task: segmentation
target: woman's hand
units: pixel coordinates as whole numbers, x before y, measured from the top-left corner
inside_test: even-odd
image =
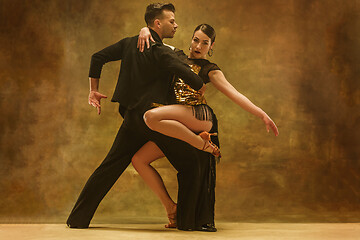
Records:
[[[148,27],[145,27],[140,30],[140,31],[138,39],[137,47],[141,53],[142,52],[144,51],[145,42],[147,46],[147,48],[150,48],[150,44],[149,39],[153,42],[155,42],[151,35],[150,31]]]
[[[273,132],[274,132],[275,136],[278,136],[279,135],[279,131],[278,131],[277,127],[271,118],[266,114],[262,117],[262,119],[264,122],[266,126],[267,132],[271,131],[270,130],[270,127]]]

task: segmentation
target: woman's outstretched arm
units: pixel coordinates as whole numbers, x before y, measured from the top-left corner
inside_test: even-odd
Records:
[[[254,104],[246,97],[235,89],[226,79],[222,71],[218,70],[214,70],[209,72],[209,76],[211,83],[213,83],[215,87],[235,103],[247,111],[263,120],[266,126],[268,133],[270,128],[271,128],[276,137],[279,133],[275,123],[271,119],[262,109],[258,107]]]

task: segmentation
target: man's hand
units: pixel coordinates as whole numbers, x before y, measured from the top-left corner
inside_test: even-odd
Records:
[[[262,119],[264,122],[266,126],[267,132],[269,132],[271,127],[272,132],[273,131],[276,137],[277,136],[279,135],[279,131],[278,131],[277,127],[273,121],[269,116],[265,114]]]
[[[151,35],[150,31],[148,27],[145,27],[140,30],[140,31],[138,39],[137,47],[141,53],[142,52],[144,51],[145,42],[147,46],[147,48],[150,48],[150,44],[149,39],[153,42],[155,42]]]
[[[90,91],[88,99],[88,103],[94,107],[97,108],[99,116],[101,112],[101,107],[100,102],[101,98],[106,98],[108,97],[96,91]]]
[[[203,84],[202,88],[201,88],[197,91],[202,95],[200,96],[204,96],[206,88],[206,86],[207,85]]]

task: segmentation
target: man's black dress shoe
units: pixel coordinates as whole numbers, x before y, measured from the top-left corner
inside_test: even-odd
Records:
[[[211,232],[215,232],[218,230],[216,229],[214,224],[205,224],[200,227],[196,229],[196,231],[200,231]]]

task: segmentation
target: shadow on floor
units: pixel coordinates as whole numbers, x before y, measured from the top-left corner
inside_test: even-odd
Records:
[[[159,232],[169,233],[169,231],[176,232],[180,232],[175,228],[169,229],[164,227],[163,229],[145,228],[142,227],[144,226],[135,227],[137,226],[131,227],[110,227],[102,226],[100,227],[89,227],[88,230],[97,230],[116,231],[133,231],[140,232],[138,231],[147,232],[154,232],[161,233]],[[183,232],[185,231],[180,231]]]

